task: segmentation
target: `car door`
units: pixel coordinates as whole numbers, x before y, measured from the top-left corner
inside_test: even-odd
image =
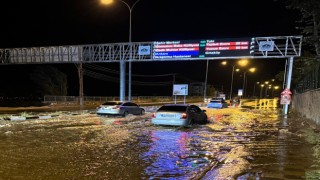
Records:
[[[228,103],[224,100],[222,100],[222,102],[223,108],[227,108],[228,107]]]
[[[199,114],[200,116],[198,109],[197,111],[197,106],[193,105],[190,105],[189,110],[189,114],[190,118],[194,120],[195,122],[199,122],[199,117],[200,119]]]
[[[140,114],[141,112],[140,108],[139,107],[136,103],[131,103],[132,110],[133,114]]]
[[[193,110],[195,115],[194,114],[195,120],[196,122],[200,123],[204,120],[206,115],[205,114],[199,107],[195,105],[191,105],[191,106]]]
[[[132,114],[131,110],[132,112],[131,107],[131,103],[129,102],[124,103],[122,104],[122,108],[123,112],[121,113],[128,112],[128,114]]]

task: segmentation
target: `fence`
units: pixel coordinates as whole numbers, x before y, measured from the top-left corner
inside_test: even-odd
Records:
[[[295,88],[296,93],[301,93],[312,90],[320,90],[320,72],[319,74],[320,68],[320,64],[317,64],[304,78],[304,79],[297,84]]]
[[[132,96],[132,101],[137,103],[150,102],[173,102],[175,97],[171,96]],[[44,96],[44,103],[61,103],[72,104],[76,104],[80,101],[78,96]],[[117,96],[102,97],[100,96],[84,96],[84,100],[83,98],[84,103],[102,103],[108,101],[119,101],[119,97]],[[203,97],[197,96],[187,96],[185,101],[203,101]],[[184,101],[184,97],[182,96],[177,96],[176,99],[178,101]]]
[[[240,106],[243,107],[248,107],[258,109],[275,109],[279,107],[279,99],[277,98],[273,98],[275,99],[242,99],[240,102]]]

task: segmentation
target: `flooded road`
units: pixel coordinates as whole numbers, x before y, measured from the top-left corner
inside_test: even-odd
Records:
[[[144,179],[224,179],[231,170],[236,172],[236,179],[305,179],[305,173],[312,164],[311,147],[301,138],[287,133],[281,125],[281,118],[275,118],[274,123],[270,126],[241,130],[226,126],[220,129],[213,129],[206,125],[197,125],[191,128],[157,127],[150,124],[150,113],[143,116],[130,116],[125,118],[115,117],[101,117],[94,114],[73,115],[68,115],[57,118],[44,120],[35,120],[1,123],[0,128],[0,179]],[[236,157],[231,156],[244,151]]]

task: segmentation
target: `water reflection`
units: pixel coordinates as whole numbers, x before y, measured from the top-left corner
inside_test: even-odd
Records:
[[[134,121],[115,125],[111,118],[104,118],[93,115],[86,115],[86,118],[72,118],[67,116],[56,120],[33,120],[21,122],[15,122],[0,127],[0,179],[125,179],[136,180],[143,179],[200,179],[202,174],[206,173],[216,162],[217,154],[225,151],[231,147],[240,144],[246,145],[254,154],[252,165],[243,179],[259,178],[262,171],[264,177],[271,178],[285,178],[298,179],[304,175],[305,169],[310,165],[307,161],[311,154],[308,147],[298,137],[287,134],[279,134],[277,130],[268,129],[261,131],[242,132],[229,130],[223,131],[210,131],[204,126],[197,126],[193,128],[179,129],[168,127],[153,127],[144,119],[140,121]]]
[[[166,179],[185,179],[192,178],[198,172],[202,171],[204,167],[208,166],[210,162],[209,157],[205,155],[211,154],[205,151],[201,146],[197,147],[194,146],[197,138],[197,135],[192,132],[189,132],[172,129],[160,129],[151,131],[150,134],[152,140],[152,144],[148,152],[147,152],[142,155],[142,159],[150,165],[145,169],[146,177],[153,179],[159,179],[157,178]]]

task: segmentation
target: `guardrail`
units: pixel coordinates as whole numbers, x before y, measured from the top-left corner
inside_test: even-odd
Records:
[[[317,64],[313,66],[315,67],[298,83],[297,84],[295,88],[295,92],[297,93],[301,93],[313,90],[320,90],[320,63]]]
[[[137,103],[158,102],[174,102],[174,96],[133,96],[132,101]],[[75,104],[79,102],[79,97],[77,96],[44,96],[44,98],[43,102],[46,103],[64,103]],[[84,103],[102,103],[108,101],[119,101],[119,97],[117,96],[109,96],[105,97],[101,96],[84,96],[84,100],[83,98]],[[187,96],[185,101],[203,101],[203,97],[197,96]],[[177,96],[175,101],[184,101],[184,97],[182,96]]]
[[[243,107],[249,107],[257,109],[270,109],[270,108],[274,109],[279,107],[279,99],[277,98],[273,98],[275,99],[242,99],[240,102],[240,106]]]

